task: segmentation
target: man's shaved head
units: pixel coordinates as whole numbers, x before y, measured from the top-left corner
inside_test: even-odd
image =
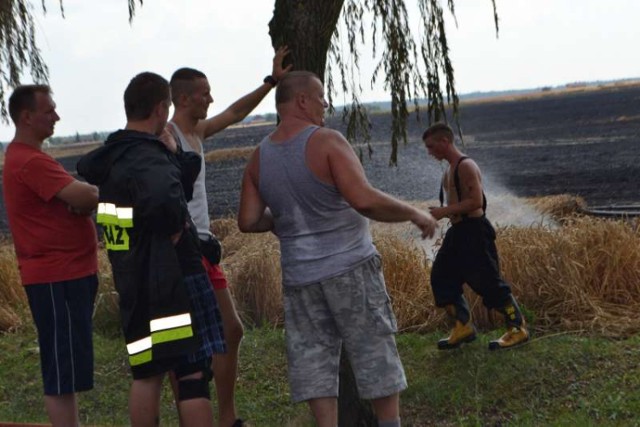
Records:
[[[278,82],[275,97],[276,105],[282,104],[290,101],[298,91],[303,91],[309,87],[310,82],[314,79],[320,80],[318,76],[314,73],[309,71],[293,71],[286,74],[283,79]]]
[[[446,137],[448,141],[453,142],[454,140],[454,135],[453,131],[451,127],[445,123],[441,122],[437,122],[429,127],[423,134],[422,138],[425,142],[429,137],[442,137],[442,136]]]
[[[176,104],[179,96],[184,95],[188,96],[192,94],[196,86],[194,83],[199,79],[206,78],[206,76],[203,72],[190,68],[181,68],[174,72],[171,78],[170,83],[173,103]]]

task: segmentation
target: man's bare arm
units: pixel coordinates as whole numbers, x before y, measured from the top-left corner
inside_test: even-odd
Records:
[[[173,153],[177,153],[177,142],[174,137],[172,133],[170,128],[171,124],[167,123],[164,128],[162,133],[159,138],[162,143]]]
[[[396,222],[411,221],[421,230],[423,237],[432,236],[435,230],[436,222],[430,214],[422,211],[375,188],[368,182],[362,166],[353,149],[342,135],[337,132],[326,129],[321,129],[316,137],[327,137],[326,143],[329,165],[334,182],[341,194],[352,207],[364,216],[382,222]]]
[[[259,165],[259,148],[254,151],[250,160],[245,169],[243,176],[239,210],[238,215],[238,226],[241,232],[252,232],[254,233],[272,231],[273,227],[273,219],[270,211],[260,196],[258,189]]]
[[[87,214],[93,211],[97,206],[99,193],[97,187],[81,181],[74,180],[57,193],[56,197],[68,204],[71,211],[80,214]]]
[[[239,122],[252,112],[270,91],[273,87],[268,83],[263,83],[261,86],[236,101],[221,113],[210,118],[200,121],[196,127],[196,132],[204,139],[205,139],[231,125]],[[272,77],[277,81],[281,80],[288,71],[292,68],[291,64],[283,68],[282,63],[284,58],[289,52],[288,48],[285,46],[278,49],[273,59]]]

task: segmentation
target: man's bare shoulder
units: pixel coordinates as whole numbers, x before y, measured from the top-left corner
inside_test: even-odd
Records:
[[[251,154],[251,155],[245,169],[245,173],[250,177],[251,181],[257,185],[259,178],[259,171],[260,169],[259,165],[260,161],[260,148],[258,145]]]
[[[340,132],[326,128],[320,128],[313,133],[309,141],[307,152],[307,165],[317,178],[326,183],[332,185],[336,185],[336,174],[342,173],[354,163],[357,159],[350,145]]]
[[[324,128],[320,128],[311,135],[310,141],[321,144],[323,148],[330,149],[338,149],[347,147],[351,147],[346,139],[339,131],[332,129],[322,127]]]
[[[480,169],[476,162],[471,158],[470,157],[466,157],[465,159],[458,164],[458,169],[459,173],[464,174],[480,174]]]
[[[260,149],[260,145],[257,145],[253,151],[250,158],[251,161],[258,160],[259,158]]]

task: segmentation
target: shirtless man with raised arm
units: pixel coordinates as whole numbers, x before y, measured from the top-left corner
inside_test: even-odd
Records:
[[[239,99],[219,114],[207,118],[208,107],[213,103],[210,86],[205,74],[197,70],[189,68],[181,68],[174,73],[170,81],[175,111],[167,129],[182,150],[195,152],[203,156],[200,172],[196,179],[192,200],[188,204],[189,210],[198,231],[204,256],[203,262],[208,272],[222,315],[224,332],[228,353],[213,355],[213,369],[219,409],[219,426],[224,427],[239,427],[243,425],[241,420],[237,418],[234,400],[234,394],[238,365],[238,352],[243,333],[243,327],[236,311],[226,278],[219,264],[221,252],[220,247],[210,227],[210,220],[205,183],[205,163],[203,155],[203,140],[244,119],[264,98],[285,74],[291,69],[291,65],[283,68],[282,61],[289,51],[285,46],[276,51],[273,61],[272,71],[258,88]]]

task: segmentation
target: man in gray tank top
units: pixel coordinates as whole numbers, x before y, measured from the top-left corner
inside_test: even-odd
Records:
[[[257,106],[292,66],[282,67],[283,60],[289,51],[285,46],[276,51],[273,61],[272,74],[268,75],[258,88],[242,97],[219,114],[207,118],[208,107],[213,103],[210,86],[205,74],[197,70],[189,68],[181,68],[172,75],[171,82],[172,99],[175,109],[174,114],[166,129],[172,138],[166,138],[165,143],[176,152],[178,144],[182,150],[196,152],[201,156],[201,169],[194,183],[193,197],[187,205],[200,238],[203,255],[203,263],[208,273],[222,315],[224,334],[228,352],[224,354],[214,354],[212,367],[213,371],[219,410],[219,426],[224,427],[240,427],[244,424],[241,419],[237,418],[234,399],[235,386],[237,374],[239,345],[243,335],[243,327],[235,308],[225,275],[219,264],[221,252],[219,245],[210,228],[210,221],[205,182],[205,163],[203,154],[203,141],[207,138],[235,123],[240,122]]]
[[[289,72],[280,82],[276,92],[276,108],[281,120],[276,130],[262,141],[253,154],[244,172],[238,220],[242,232],[273,232],[280,240],[284,293],[285,319],[289,380],[293,402],[308,401],[318,425],[335,427],[337,422],[338,369],[341,347],[343,343],[354,372],[360,396],[372,401],[380,427],[399,427],[399,393],[408,386],[395,344],[396,322],[385,287],[380,258],[372,242],[367,218],[385,222],[411,221],[419,228],[424,239],[433,235],[437,223],[432,216],[371,186],[353,149],[339,132],[323,127],[326,106],[323,84],[315,74],[303,71]]]

